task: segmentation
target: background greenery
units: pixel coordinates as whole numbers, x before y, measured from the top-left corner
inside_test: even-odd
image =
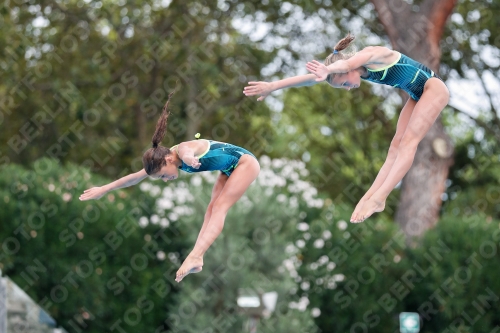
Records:
[[[455,145],[454,164],[449,174],[440,223],[413,247],[407,247],[392,220],[399,193],[391,194],[386,211],[361,226],[347,224],[353,206],[373,180],[384,159],[402,101],[398,94],[366,84],[350,93],[320,85],[273,94],[264,104],[243,96],[242,89],[248,81],[302,73],[305,60],[321,59],[348,29],[356,34],[358,47],[389,44],[369,2],[255,1],[180,2],[158,1],[18,1],[4,2],[1,9],[0,58],[0,133],[1,269],[70,332],[126,331],[193,332],[241,331],[247,316],[234,309],[239,290],[279,291],[279,311],[261,322],[259,331],[278,332],[397,331],[399,311],[420,311],[425,331],[492,332],[498,325],[498,261],[500,197],[499,193],[497,90],[499,39],[497,35],[499,1],[458,1],[441,44],[443,76],[452,89],[452,102],[442,116]],[[109,194],[95,203],[76,200],[85,188],[103,184],[141,167],[140,157],[147,146],[166,95],[176,88],[165,146],[193,138],[194,133],[244,146],[263,160],[260,179],[230,212],[222,237],[207,255],[204,271],[176,285],[171,278],[195,240],[215,175],[193,176],[168,184],[146,181],[143,185]],[[416,265],[430,272],[410,284],[402,278]],[[430,303],[437,311],[424,318],[425,308]],[[388,264],[376,270],[383,257]]]

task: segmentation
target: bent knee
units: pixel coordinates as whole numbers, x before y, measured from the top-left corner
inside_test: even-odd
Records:
[[[226,215],[230,207],[224,202],[217,202],[217,201],[213,204],[211,212],[213,216],[214,215],[221,214],[223,215]]]
[[[399,146],[404,135],[404,131],[403,133],[397,132],[391,141],[389,148],[390,152],[391,150],[394,151],[394,150],[397,151],[399,147]]]
[[[388,152],[388,157],[392,156],[396,156],[398,153],[400,145],[401,140],[400,138],[396,141],[398,142],[394,142],[394,139],[393,141],[389,147]]]
[[[403,153],[410,151],[416,150],[422,138],[421,136],[411,132],[407,131],[401,140],[398,149],[398,154]]]

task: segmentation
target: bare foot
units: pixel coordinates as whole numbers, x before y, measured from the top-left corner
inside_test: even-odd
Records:
[[[351,216],[350,221],[351,222],[356,222],[358,218],[359,212],[361,211],[363,204],[369,199],[361,198],[357,205],[356,206]]]
[[[174,279],[178,282],[182,281],[183,278],[189,274],[194,273],[198,273],[202,271],[203,262],[203,258],[201,257],[197,257],[189,255],[184,261],[180,268],[179,269],[176,274],[176,279]]]
[[[379,201],[372,199],[368,199],[370,200],[365,201],[356,217],[354,218],[356,219],[351,222],[357,223],[362,222],[376,212],[382,212],[385,208],[385,200],[383,201]]]

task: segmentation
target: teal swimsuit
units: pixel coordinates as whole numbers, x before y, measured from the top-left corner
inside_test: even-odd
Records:
[[[197,156],[201,165],[198,169],[193,168],[182,162],[180,169],[186,172],[191,173],[206,171],[220,171],[229,177],[237,166],[241,157],[246,154],[256,157],[252,153],[245,149],[231,144],[209,140],[204,140],[209,142],[209,146],[203,154]],[[171,148],[171,149],[175,149],[177,145]]]
[[[367,68],[368,73],[368,77],[360,77],[364,80],[376,83],[389,85],[397,88],[402,89],[408,93],[413,100],[418,101],[422,95],[425,84],[430,77],[434,77],[443,80],[427,67],[399,52],[400,56],[397,61],[390,65],[379,69],[373,70]]]

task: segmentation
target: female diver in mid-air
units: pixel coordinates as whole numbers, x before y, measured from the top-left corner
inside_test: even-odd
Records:
[[[410,97],[401,111],[398,121],[395,135],[390,145],[387,157],[374,182],[370,188],[360,200],[351,217],[350,222],[361,222],[376,212],[381,212],[385,207],[385,201],[392,189],[400,182],[411,166],[419,143],[424,137],[440,113],[448,103],[449,97],[449,92],[443,81],[431,70],[420,63],[396,51],[383,47],[377,46],[367,47],[354,54],[340,52],[349,46],[354,37],[349,34],[338,42],[333,51],[325,60],[323,64],[315,60],[307,63],[306,68],[311,74],[296,76],[273,82],[251,82],[243,89],[246,96],[261,96],[256,100],[261,101],[273,91],[290,87],[310,86],[326,80],[329,85],[335,88],[342,88],[348,90],[359,87],[361,79],[402,89],[408,93]]]
[[[207,140],[199,140],[183,142],[170,148],[163,147],[159,145],[165,135],[167,127],[167,119],[169,115],[168,106],[171,95],[164,107],[152,139],[152,146],[143,155],[143,169],[135,173],[126,176],[104,186],[88,189],[80,196],[80,200],[98,199],[108,192],[117,189],[137,184],[148,176],[165,181],[177,179],[180,169],[189,173],[216,170],[221,171],[216,181],[212,191],[211,199],[206,211],[203,224],[194,247],[179,269],[176,274],[176,281],[180,282],[187,274],[201,272],[203,264],[203,256],[221,232],[223,228],[225,218],[230,207],[238,201],[250,185],[258,176],[260,169],[259,163],[253,154],[243,148],[226,143]]]

